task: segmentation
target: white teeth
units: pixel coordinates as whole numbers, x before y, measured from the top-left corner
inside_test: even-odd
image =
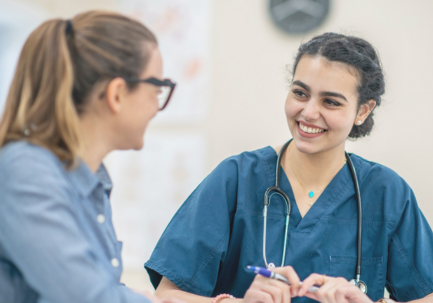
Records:
[[[324,129],[314,128],[308,127],[300,123],[299,124],[299,125],[301,129],[302,130],[307,133],[315,134],[316,133],[320,133],[325,131]]]

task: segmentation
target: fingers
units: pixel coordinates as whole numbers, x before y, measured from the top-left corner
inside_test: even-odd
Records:
[[[319,301],[319,299],[315,293],[307,292],[305,295],[305,297],[307,297],[317,301]]]
[[[338,303],[341,302],[337,300],[340,300],[344,303],[372,303],[371,299],[367,297],[364,293],[362,293],[360,289],[346,281],[343,286],[342,284],[336,291],[336,295],[337,301]],[[345,299],[341,299],[339,298],[344,298]]]
[[[264,299],[269,300],[270,303],[290,303],[291,297],[290,286],[283,282],[273,279],[271,279],[257,275],[253,281],[250,287],[247,291],[244,297],[244,302],[252,303],[255,302],[262,302],[267,303],[268,301],[262,301],[262,299],[258,300],[259,297]]]
[[[339,278],[329,277],[317,274],[313,274],[303,281],[303,284],[299,292],[300,296],[304,295],[308,297],[319,301],[323,303],[364,303],[365,300],[364,295],[357,287],[351,284],[344,278]],[[314,294],[307,292],[307,289],[313,285],[317,285],[321,286],[318,291]]]
[[[283,290],[277,286],[273,283],[269,283],[269,284],[266,283],[261,285],[261,290],[271,295],[272,297],[272,302],[279,303],[285,303],[288,301],[283,301]],[[289,301],[287,302],[290,302],[290,295],[289,296]]]
[[[270,270],[272,271],[281,275],[282,275],[287,278],[290,284],[290,288],[291,296],[292,297],[298,296],[298,292],[300,288],[300,281],[299,277],[295,271],[292,266],[286,266],[282,267],[278,267]]]
[[[260,287],[262,291],[269,293],[272,297],[275,303],[279,302],[283,303],[287,303],[291,301],[291,287],[287,284],[281,281],[273,279],[266,278],[264,277],[260,277],[259,281],[263,281],[260,283]]]
[[[338,303],[347,303],[349,302],[346,297],[346,296],[348,293],[347,287],[343,287],[345,286],[338,288],[335,293],[335,298]]]
[[[326,303],[336,303],[336,292],[341,286],[338,280],[332,278],[325,282],[316,293],[316,294],[321,302]]]
[[[319,286],[323,285],[323,275],[320,275],[315,273],[313,274],[312,274],[303,281],[301,287],[300,287],[298,292],[298,296],[304,296],[307,292],[309,288],[315,285],[319,285]],[[326,279],[328,277],[325,277],[325,281]]]

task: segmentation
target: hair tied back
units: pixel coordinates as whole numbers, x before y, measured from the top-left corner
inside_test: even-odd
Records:
[[[65,32],[67,36],[68,35],[71,34],[73,30],[73,26],[71,20],[67,19],[69,20],[66,20],[66,28]]]

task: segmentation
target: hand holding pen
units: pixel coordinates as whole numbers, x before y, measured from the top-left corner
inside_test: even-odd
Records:
[[[257,279],[258,276],[268,280],[281,281],[280,286],[285,284],[292,288],[297,285],[297,292],[296,296],[300,297],[305,296],[320,302],[335,303],[339,303],[343,302],[350,303],[373,303],[369,298],[356,287],[343,278],[339,278],[329,277],[325,275],[312,274],[301,283],[298,278],[298,284],[294,284],[297,280],[292,278],[295,276],[284,275],[283,270],[288,267],[276,268],[273,272],[261,267],[247,266],[249,270],[254,271],[257,275],[252,285],[256,283],[256,279],[260,281],[262,278]],[[262,298],[267,297],[267,300],[259,299],[245,300],[247,293],[244,298],[244,302],[252,303],[255,302],[277,303],[282,302],[290,302],[290,297],[279,296],[278,293],[281,293],[281,287],[279,288],[269,289],[262,288],[262,292],[267,292],[272,296],[263,296]],[[290,272],[294,269],[290,268],[287,272]],[[291,298],[295,295],[291,294]],[[260,285],[256,285],[255,288]]]
[[[247,266],[247,270],[248,269],[255,272],[255,273],[269,278],[278,280],[283,282],[289,285],[291,285],[288,279],[281,275],[282,274],[275,273],[265,268],[253,266]],[[307,289],[308,292],[314,293],[320,288],[316,286],[312,286]],[[299,285],[302,285],[302,282],[299,282]]]
[[[244,303],[269,302],[290,302],[292,298],[298,296],[298,292],[301,286],[299,277],[291,266],[286,266],[273,269],[273,272],[287,278],[288,283],[271,278],[265,277],[259,274],[254,278],[253,282],[245,294],[243,300]]]

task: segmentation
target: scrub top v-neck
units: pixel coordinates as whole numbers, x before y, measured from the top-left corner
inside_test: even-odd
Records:
[[[346,164],[345,164],[331,181],[307,212],[302,216],[299,210],[292,187],[284,170],[282,167],[280,168],[281,176],[280,186],[288,196],[292,203],[292,207],[290,219],[292,224],[289,225],[293,227],[294,232],[306,231],[317,223],[322,215],[323,215],[332,208],[332,203],[344,188],[344,187],[353,185],[351,176]],[[284,203],[281,197],[277,203]],[[269,163],[269,165],[273,165],[271,156]],[[271,200],[272,203],[277,196],[276,194]],[[268,178],[275,178],[275,172],[273,175]],[[279,266],[280,262],[274,263]]]
[[[226,159],[203,181],[178,210],[161,237],[150,259],[145,265],[154,286],[158,286],[163,275],[183,290],[203,296],[214,296],[221,293],[228,293],[242,298],[254,279],[254,274],[245,269],[247,265],[264,266],[262,255],[263,227],[263,195],[267,188],[274,184],[277,155],[271,146],[251,152],[247,152]],[[385,285],[392,297],[399,301],[407,301],[421,298],[433,292],[433,275],[428,268],[433,268],[433,233],[417,204],[413,192],[404,180],[391,170],[379,164],[367,161],[355,155],[351,155],[359,181],[363,204],[362,278],[368,285],[368,296],[375,301],[383,297]],[[292,266],[302,280],[314,273],[353,278],[355,274],[357,250],[357,206],[354,187],[348,166],[344,165],[303,218],[299,212],[291,186],[285,172],[281,170],[281,189],[286,192],[292,202],[292,210],[287,238],[286,265]],[[268,209],[267,258],[277,266],[281,265],[284,239],[285,205],[284,200],[275,194]],[[308,298],[292,298],[296,303],[311,302]]]

